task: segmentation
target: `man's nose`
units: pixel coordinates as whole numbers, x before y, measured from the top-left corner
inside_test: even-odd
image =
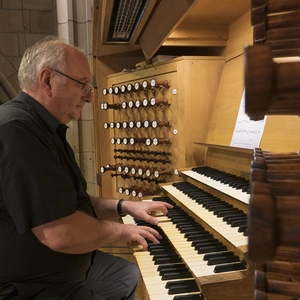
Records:
[[[87,94],[83,96],[85,101],[89,103],[93,102],[93,92],[91,91],[87,93]]]

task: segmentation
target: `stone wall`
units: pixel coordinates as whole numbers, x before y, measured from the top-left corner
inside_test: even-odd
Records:
[[[15,93],[17,93],[19,89],[17,77],[17,72],[21,58],[26,48],[45,36],[50,34],[54,35],[57,34],[57,25],[56,0],[45,0],[41,1],[37,0],[22,1],[18,0],[0,0],[0,71],[2,74],[0,77],[1,84],[5,86],[6,93],[9,98],[13,97]],[[4,101],[2,97],[2,102]]]
[[[25,49],[33,44],[40,39],[48,35],[58,35],[79,47],[86,52],[87,57],[90,57],[91,39],[91,7],[90,0],[0,0],[0,104],[14,97],[19,90],[17,74],[20,62]],[[92,105],[87,105],[82,113],[80,120],[72,122],[69,125],[70,129],[67,137],[71,145],[74,150],[77,161],[88,183],[88,193],[95,194],[94,148],[93,131]]]

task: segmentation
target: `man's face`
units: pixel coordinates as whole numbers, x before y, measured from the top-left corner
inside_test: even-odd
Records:
[[[66,63],[66,67],[63,74],[54,71],[56,76],[64,77],[62,83],[59,79],[55,88],[54,86],[55,100],[56,109],[55,107],[56,112],[55,116],[58,118],[59,122],[65,124],[73,120],[77,120],[80,116],[81,111],[86,103],[92,101],[92,91],[87,92],[85,91],[90,89],[85,86],[92,82],[92,77],[87,60],[83,54],[77,52],[72,49],[68,52]],[[77,83],[74,79],[78,81]]]

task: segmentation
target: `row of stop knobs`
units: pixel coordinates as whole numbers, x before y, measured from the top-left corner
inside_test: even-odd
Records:
[[[160,192],[158,188],[156,189],[146,188],[142,188],[138,186],[131,186],[127,187],[120,187],[118,188],[118,192],[121,194],[126,194],[126,196],[132,195],[133,197],[137,197],[137,196],[141,198],[145,196],[151,195],[155,195],[159,193]]]
[[[166,169],[158,170],[155,168],[146,166],[126,165],[118,164],[116,165],[111,165],[101,166],[100,171],[102,173],[104,173],[108,171],[116,171],[120,173],[130,174],[134,175],[137,174],[140,176],[144,175],[147,177],[149,177],[153,175],[156,179],[157,178],[163,175],[170,175],[177,174],[177,171],[169,170]]]
[[[152,138],[144,138],[124,137],[117,137],[119,138],[112,137],[110,141],[112,145],[116,144],[121,145],[121,144],[128,145],[143,144],[147,146],[153,145],[155,146],[165,144],[172,144],[172,139],[170,138],[156,138],[150,139]]]
[[[153,97],[149,99],[147,98],[142,99],[144,100],[136,100],[124,101],[120,103],[114,103],[110,104],[106,102],[102,102],[99,107],[103,110],[113,109],[116,110],[131,108],[142,108],[160,106],[166,105],[170,105],[171,103],[171,99],[163,98],[165,99],[158,99],[154,97]]]
[[[151,151],[147,150],[131,149],[124,149],[118,148],[120,149],[114,149],[114,152],[116,152],[130,154],[148,155],[152,155],[156,156],[158,155],[167,156],[172,155],[172,153],[168,151]]]
[[[143,121],[140,120],[136,121],[132,121],[126,122],[128,121],[118,122],[109,122],[111,123],[105,122],[103,125],[105,130],[106,129],[110,128],[111,129],[117,128],[115,129],[121,129],[121,128],[125,129],[130,128],[151,128],[166,127],[170,127],[172,126],[172,122],[167,120],[163,121],[157,120],[149,121],[151,120],[147,120]]]
[[[137,92],[141,91],[154,89],[159,88],[165,88],[170,87],[171,83],[170,81],[165,80],[159,81],[154,78],[149,81],[145,79],[142,83],[138,82],[134,83],[135,84],[130,83],[126,85],[125,84],[120,87],[118,86],[108,88],[104,88],[102,92],[104,96],[109,94],[114,95],[124,94],[126,93]]]

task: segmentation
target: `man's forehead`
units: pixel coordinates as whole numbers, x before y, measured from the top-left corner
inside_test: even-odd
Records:
[[[72,47],[73,48],[69,48],[68,54],[66,58],[66,65],[68,70],[72,70],[72,74],[73,72],[78,74],[78,80],[85,82],[91,82],[92,78],[92,73],[91,75],[90,69],[87,58],[86,57],[82,52],[77,49]]]

